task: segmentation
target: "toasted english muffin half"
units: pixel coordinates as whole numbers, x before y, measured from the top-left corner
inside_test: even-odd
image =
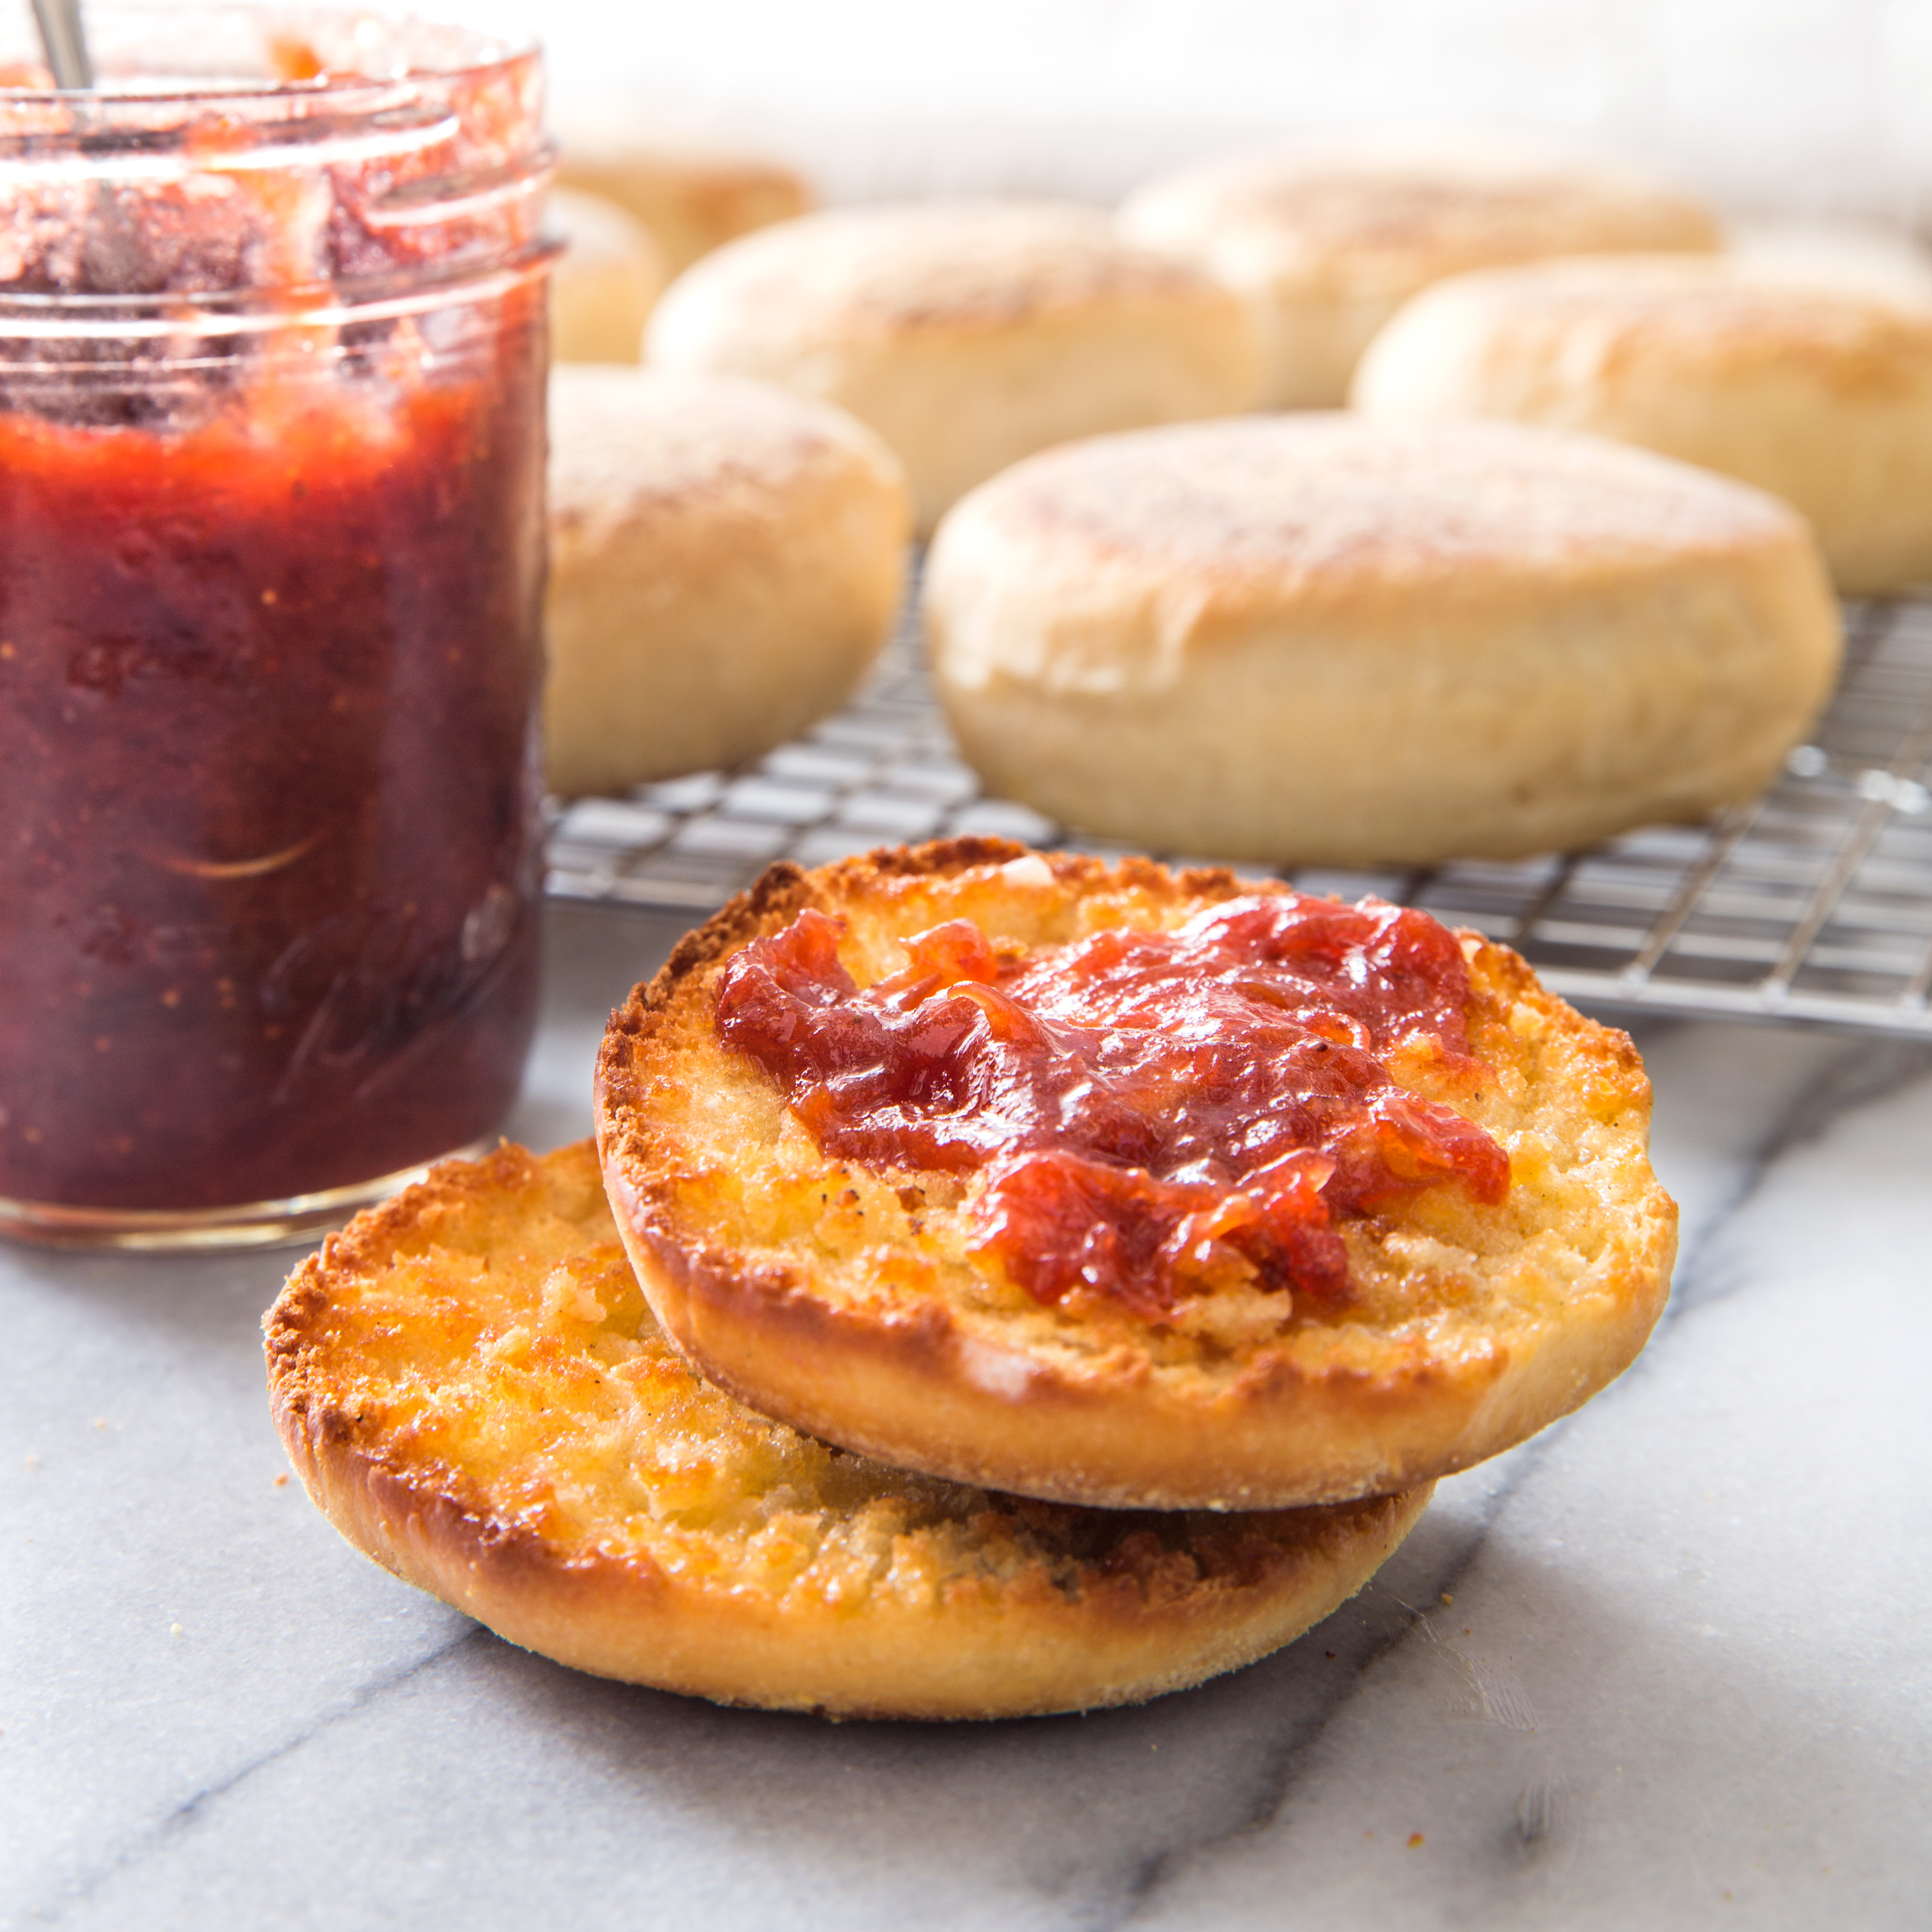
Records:
[[[885,1468],[755,1414],[695,1375],[658,1329],[617,1238],[589,1142],[540,1158],[508,1144],[483,1161],[445,1162],[423,1183],[359,1216],[296,1270],[263,1324],[276,1426],[314,1500],[358,1550],[518,1644],[588,1672],[727,1702],[850,1716],[980,1719],[1085,1708],[1148,1699],[1252,1660],[1296,1636],[1360,1589],[1422,1513],[1428,1489],[1338,1507],[1232,1517],[1103,1512],[1020,1500]]]
[[[1481,1128],[1508,1154],[1508,1192],[1487,1203],[1453,1180],[1336,1225],[1346,1257],[1346,1290],[1324,1297],[1225,1282],[1154,1319],[1102,1294],[1042,1304],[976,1237],[974,1205],[986,1172],[960,1178],[826,1157],[766,1067],[721,1039],[715,1017],[721,976],[740,952],[813,910],[844,922],[838,956],[860,988],[905,968],[904,940],[958,918],[972,921],[1005,958],[1026,958],[1110,928],[1172,931],[1208,907],[1288,888],[1208,868],[1172,873],[1149,862],[1034,854],[1002,840],[966,839],[874,853],[808,873],[782,863],[694,934],[612,1018],[598,1063],[598,1139],[607,1191],[643,1287],[668,1335],[706,1375],[763,1412],[882,1461],[1025,1495],[1113,1508],[1280,1509],[1394,1492],[1478,1462],[1574,1408],[1619,1373],[1640,1352],[1666,1299],[1677,1216],[1647,1160],[1649,1084],[1628,1036],[1586,1020],[1544,990],[1516,954],[1466,933],[1468,1058],[1411,1044],[1387,1060],[1394,1082]]]

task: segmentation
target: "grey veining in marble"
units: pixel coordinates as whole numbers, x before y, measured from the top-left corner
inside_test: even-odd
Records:
[[[1382,1578],[1303,1642],[1248,1672],[1132,1712],[982,1727],[844,1726],[734,1711],[588,1680],[515,1651],[355,1557],[288,1483],[262,1401],[257,1322],[289,1257],[166,1262],[0,1254],[0,1923],[78,1927],[953,1927],[1916,1926],[1932,1923],[1932,1057],[1814,1034],[1690,1025],[1652,1028],[1642,1040],[1658,1091],[1657,1166],[1685,1207],[1685,1248],[1673,1310],[1638,1367],[1581,1414],[1508,1457],[1452,1483]],[[514,1132],[546,1145],[584,1130],[590,1058],[607,1007],[675,937],[665,923],[554,908],[548,1017]]]

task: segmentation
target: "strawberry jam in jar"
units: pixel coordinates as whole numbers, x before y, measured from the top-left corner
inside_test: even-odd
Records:
[[[547,171],[537,55],[460,30],[343,15],[88,9],[99,88],[59,94],[25,62],[0,68],[0,1231],[40,1240],[122,1245],[216,1245],[281,1238],[328,1220],[497,1127],[514,1096],[535,1018],[540,820],[535,728],[541,665],[546,248],[538,216]]]

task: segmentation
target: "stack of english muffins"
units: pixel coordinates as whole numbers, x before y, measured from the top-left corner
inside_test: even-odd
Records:
[[[692,934],[612,1018],[597,1067],[596,1144],[451,1164],[356,1221],[295,1272],[266,1322],[276,1420],[310,1495],[357,1548],[519,1643],[583,1670],[728,1702],[860,1717],[980,1718],[1096,1708],[1180,1689],[1287,1643],[1364,1586],[1421,1514],[1435,1480],[1504,1450],[1589,1399],[1639,1352],[1667,1295],[1676,1214],[1648,1164],[1648,1085],[1630,1042],[1552,998],[1508,950],[1372,898],[1345,907],[1216,866],[1101,860],[967,838],[768,874]],[[1490,142],[1310,148],[1190,169],[1102,214],[1012,201],[811,212],[609,158],[574,177],[658,227],[649,260],[598,208],[563,203],[607,325],[592,360],[641,340],[646,367],[559,367],[555,376],[548,748],[554,789],[598,792],[753,759],[843,700],[888,633],[915,536],[931,538],[920,605],[937,690],[962,750],[992,791],[1129,846],[1286,867],[1517,857],[1712,812],[1761,790],[1827,700],[1840,659],[1837,589],[1888,592],[1932,573],[1932,300],[1912,262],[1724,248],[1707,211],[1640,175]]]
[[[1587,1399],[1640,1349],[1666,1294],[1676,1215],[1647,1164],[1648,1086],[1628,1040],[1575,1015],[1504,950],[1375,902],[1344,908],[1266,883],[969,841],[879,852],[809,874],[784,866],[692,934],[613,1018],[598,1070],[598,1144],[452,1163],[356,1221],[296,1270],[265,1324],[276,1420],[310,1494],[357,1548],[518,1642],[584,1670],[722,1700],[849,1715],[980,1718],[1089,1708],[1178,1690],[1288,1642],[1363,1586],[1420,1515],[1435,1478],[1500,1451]],[[746,988],[772,987],[821,1042],[876,1025],[926,1041],[994,1016],[979,1048],[1024,1036],[1055,978],[1102,970],[1126,947],[1166,963],[1173,998],[1232,998],[1216,972],[1291,1003],[1298,1052],[1354,1054],[1324,1116],[1293,1129],[1316,1148],[1232,1192],[1201,1178],[1239,1159],[1238,1114],[1178,1178],[1136,1164],[1133,1144],[1108,1142],[1105,1177],[1127,1210],[1057,1209],[1062,1235],[1130,1243],[1142,1196],[1198,1204],[1168,1244],[1042,1289],[1040,1250],[985,1235],[1010,1180],[1010,1108],[982,1087],[908,1098],[927,1140],[866,1151],[830,1135],[825,1090],[746,1046]],[[1123,1011],[1096,1072],[1164,1043],[1158,1022]],[[1372,1147],[1478,1150],[1474,1164],[1381,1166]],[[1315,1244],[1289,1262],[1255,1216],[1286,1212]],[[1285,1036],[1273,1007],[1228,1026],[1224,1045]],[[887,1064],[833,1047],[847,1098]],[[1331,1112],[1351,1091],[1374,1102],[1349,1140]],[[1156,1126],[1167,1103],[1129,1082],[1118,1091]],[[930,1151],[949,1136],[988,1150],[982,1162]],[[1335,1172],[1356,1175],[1332,1214],[1318,1200]]]

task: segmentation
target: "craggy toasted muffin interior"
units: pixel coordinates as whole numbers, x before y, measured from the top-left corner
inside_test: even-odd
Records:
[[[887,1717],[984,1718],[1088,1708],[1144,1699],[1251,1660],[1299,1634],[1360,1588],[1421,1514],[1427,1489],[1328,1508],[1235,1516],[1112,1513],[1024,1501],[885,1468],[757,1415],[697,1376],[659,1331],[620,1244],[588,1142],[539,1159],[508,1144],[482,1162],[444,1163],[424,1183],[362,1214],[296,1269],[264,1324],[276,1424],[311,1495],[347,1540],[378,1562],[525,1646],[583,1670],[734,1702]]]
[[[1150,1508],[1276,1508],[1394,1491],[1482,1460],[1575,1407],[1628,1366],[1646,1339],[1667,1294],[1677,1216],[1647,1162],[1649,1086],[1630,1042],[1546,994],[1515,954],[1466,934],[1468,1059],[1413,1038],[1384,1056],[1395,1083],[1477,1125],[1508,1154],[1508,1192],[1487,1201],[1453,1179],[1335,1223],[1346,1254],[1346,1292],[1329,1298],[1228,1282],[1186,1298],[1160,1319],[1098,1293],[1042,1303],[976,1238],[973,1204],[986,1178],[828,1158],[766,1069],[718,1035],[719,976],[748,944],[784,931],[808,908],[842,921],[837,956],[860,988],[906,968],[904,940],[958,918],[972,921],[1004,958],[1021,959],[1109,928],[1172,931],[1208,906],[1288,888],[1208,870],[1183,872],[970,839],[875,854],[807,874],[782,865],[692,935],[613,1019],[600,1060],[598,1135],[607,1187],[645,1291],[671,1338],[706,1375],[762,1411],[885,1461],[1062,1502]]]

